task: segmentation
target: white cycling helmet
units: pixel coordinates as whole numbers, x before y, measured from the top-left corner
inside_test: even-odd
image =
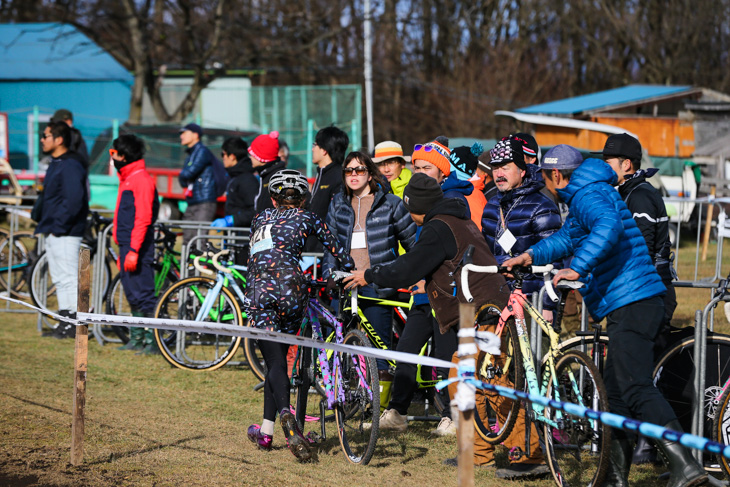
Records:
[[[309,186],[306,177],[298,171],[290,169],[284,169],[274,174],[269,181],[268,190],[272,197],[282,196],[287,190],[292,189],[296,191],[297,195],[291,195],[283,199],[295,199],[300,196],[303,197],[309,192]]]

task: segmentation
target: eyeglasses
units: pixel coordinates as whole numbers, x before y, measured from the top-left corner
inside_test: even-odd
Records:
[[[358,166],[356,167],[349,167],[343,168],[343,172],[346,176],[354,174],[358,176],[362,176],[368,174],[368,170],[366,166]]]
[[[435,151],[447,158],[449,157],[449,153],[442,148],[438,146],[431,144],[416,144],[414,147],[414,152],[421,150],[428,152]]]
[[[40,140],[43,140],[49,137],[52,137],[52,134],[50,133],[45,133],[41,135],[40,136]]]
[[[117,150],[112,148],[113,149],[109,149],[109,153],[111,157],[119,156],[119,154]]]

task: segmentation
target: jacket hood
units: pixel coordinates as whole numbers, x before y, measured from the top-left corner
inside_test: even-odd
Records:
[[[461,199],[453,198],[444,198],[435,205],[427,214],[424,219],[424,223],[428,222],[429,220],[438,215],[448,215],[457,217],[463,219],[468,219],[466,215],[467,207],[465,203]],[[470,185],[472,184],[465,181]]]
[[[617,182],[617,175],[610,166],[603,161],[595,158],[588,158],[572,173],[569,183],[565,188],[557,189],[557,193],[564,202],[568,204],[576,194],[584,188],[592,184],[600,182],[615,186]]]
[[[527,164],[522,184],[518,187],[510,191],[503,193],[498,193],[498,198],[500,202],[507,202],[525,195],[540,192],[545,186],[544,181],[540,175],[540,167],[533,164]]]
[[[251,159],[247,156],[237,162],[237,164],[233,166],[225,169],[231,178],[234,178],[242,174],[247,173],[253,173],[254,171],[252,165]]]
[[[464,181],[457,179],[456,172],[452,172],[449,177],[444,180],[441,185],[442,191],[445,193],[449,191],[456,191],[461,193],[465,196],[471,195],[474,189],[473,185],[469,180]]]
[[[280,159],[276,159],[276,160],[266,164],[266,165],[256,168],[258,171],[260,177],[263,178],[270,174],[272,174],[277,171],[285,168],[286,164],[282,161]]]

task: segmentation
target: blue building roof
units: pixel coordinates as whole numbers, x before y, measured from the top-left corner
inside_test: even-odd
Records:
[[[0,80],[10,81],[27,80],[71,80],[84,81],[117,80],[132,84],[134,78],[120,63],[85,35],[72,26],[58,23],[21,23],[17,24],[0,24]]]
[[[575,115],[587,112],[604,110],[623,106],[640,104],[645,102],[658,101],[664,98],[670,98],[697,91],[691,86],[642,85],[636,84],[613,89],[521,108],[514,111],[522,113],[537,114],[570,115]]]

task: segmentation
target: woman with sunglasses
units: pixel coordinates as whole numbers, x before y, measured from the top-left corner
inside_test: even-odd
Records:
[[[369,156],[361,152],[352,152],[346,157],[343,167],[343,190],[335,195],[330,204],[326,223],[341,245],[350,250],[350,254],[355,262],[356,269],[366,269],[374,265],[390,263],[397,258],[399,242],[408,252],[415,242],[416,226],[400,198],[387,191],[383,177]],[[359,306],[387,347],[391,345],[391,308],[369,304],[363,299]],[[388,405],[392,377],[385,360],[377,360],[381,387],[381,404]],[[361,296],[387,298],[397,293],[395,289],[368,285],[357,290]],[[326,279],[332,270],[336,270],[334,259],[329,255],[325,255],[323,266],[323,275]]]

